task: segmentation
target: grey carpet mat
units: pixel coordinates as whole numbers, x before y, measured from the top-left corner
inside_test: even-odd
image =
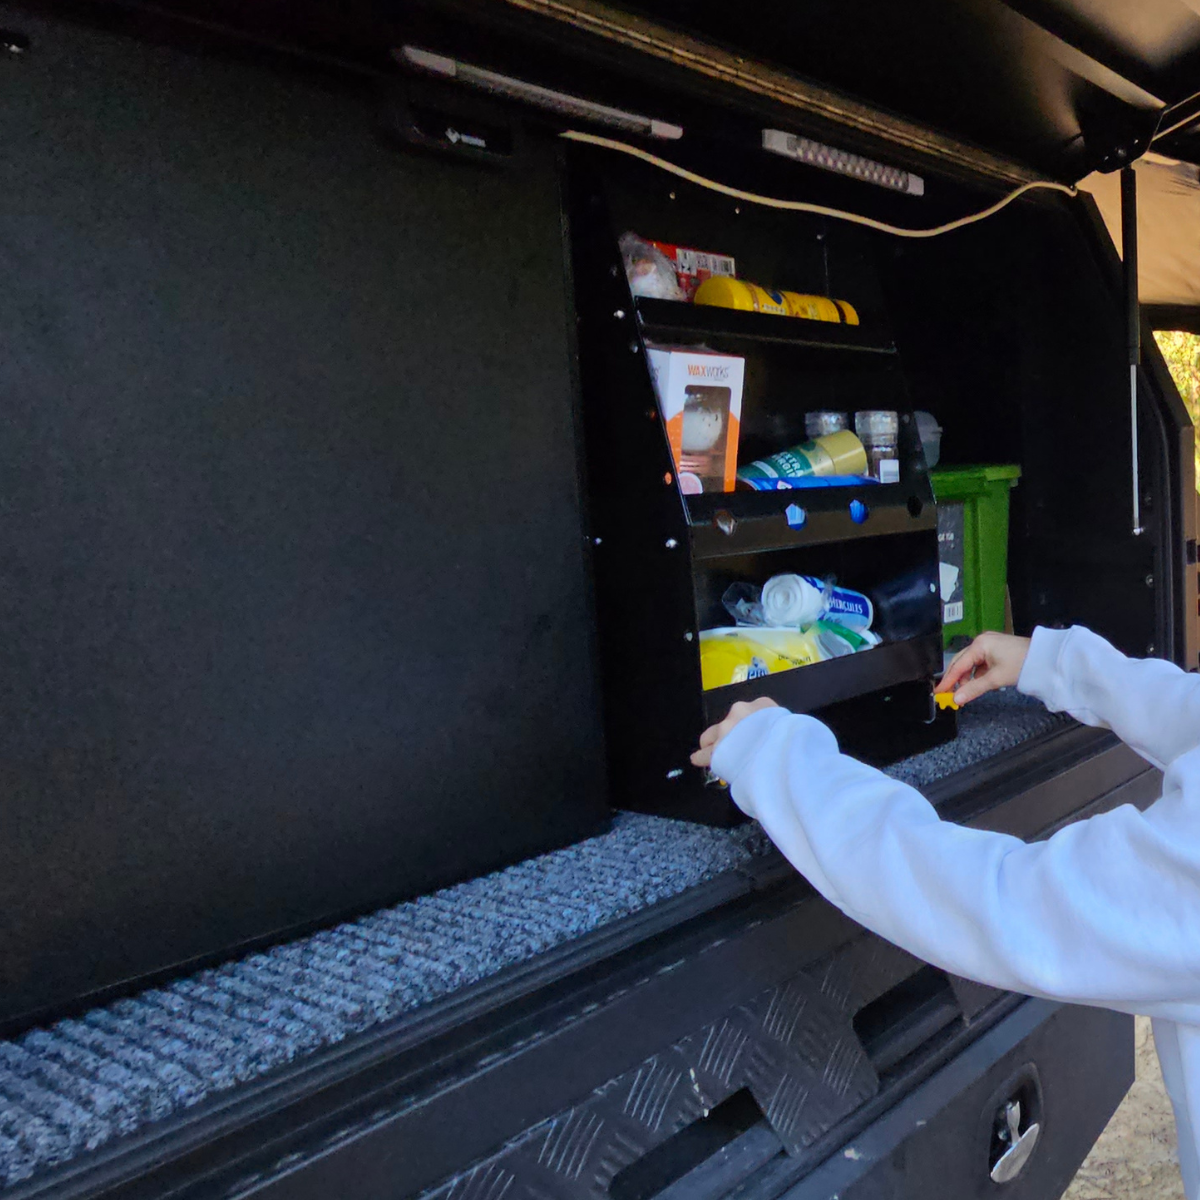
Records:
[[[1073,723],[1068,716],[1051,713],[1038,701],[1029,698],[1014,690],[989,694],[964,707],[958,714],[958,736],[951,742],[888,768],[887,773],[919,789],[989,759],[1039,735]]]
[[[609,834],[126,999],[0,1044],[0,1190],[298,1058],[416,1008],[738,867],[767,848],[757,826],[719,830],[633,814],[619,814]],[[963,710],[956,742],[896,765],[888,772],[918,787],[959,771],[1064,722],[1039,705],[1012,693],[990,696]]]

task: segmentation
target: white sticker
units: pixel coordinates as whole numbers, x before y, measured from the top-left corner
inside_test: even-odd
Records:
[[[953,603],[943,605],[943,624],[948,625],[962,621],[964,617],[964,601],[960,601]]]
[[[899,482],[900,476],[900,465],[898,460],[880,460],[878,464],[880,482],[885,484]]]

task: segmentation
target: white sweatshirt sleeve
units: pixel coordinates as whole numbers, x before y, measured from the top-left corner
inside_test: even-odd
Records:
[[[1020,691],[1041,699],[1052,712],[1065,711],[1084,724],[1111,728],[1123,741],[1155,766],[1162,767],[1200,744],[1200,675],[1190,674],[1166,661],[1129,659],[1097,635],[1079,626],[1066,630],[1036,629],[1018,685]]]
[[[1050,998],[1100,1005],[1182,1021],[1200,1021],[1200,751],[1180,759],[1167,771],[1164,796],[1144,814],[1128,805],[1065,828],[1046,842],[1028,845],[1008,835],[972,830],[942,821],[918,792],[840,753],[832,733],[815,719],[774,709],[756,713],[739,724],[717,747],[713,769],[731,784],[733,798],[746,813],[758,819],[779,848],[822,894],[858,922],[934,965],[986,984]]]

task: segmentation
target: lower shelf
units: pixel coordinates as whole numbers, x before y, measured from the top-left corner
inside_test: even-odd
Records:
[[[808,712],[907,682],[932,679],[941,674],[943,661],[941,635],[934,633],[881,646],[852,655],[711,690],[704,695],[705,714],[709,721],[720,721],[734,703],[768,697],[795,712]]]

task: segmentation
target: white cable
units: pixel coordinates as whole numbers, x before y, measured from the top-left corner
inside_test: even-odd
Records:
[[[937,236],[985,219],[997,213],[1024,193],[1040,188],[1056,190],[1072,196],[1077,195],[1077,188],[1055,182],[1038,180],[1023,184],[986,209],[935,227],[924,229],[913,229],[896,226],[864,216],[808,202],[778,199],[741,190],[704,177],[632,145],[611,139],[578,131],[565,131],[560,135],[565,139],[605,148],[637,158],[657,168],[697,185],[741,201],[780,210],[807,212],[857,224],[899,237],[926,238]]]

